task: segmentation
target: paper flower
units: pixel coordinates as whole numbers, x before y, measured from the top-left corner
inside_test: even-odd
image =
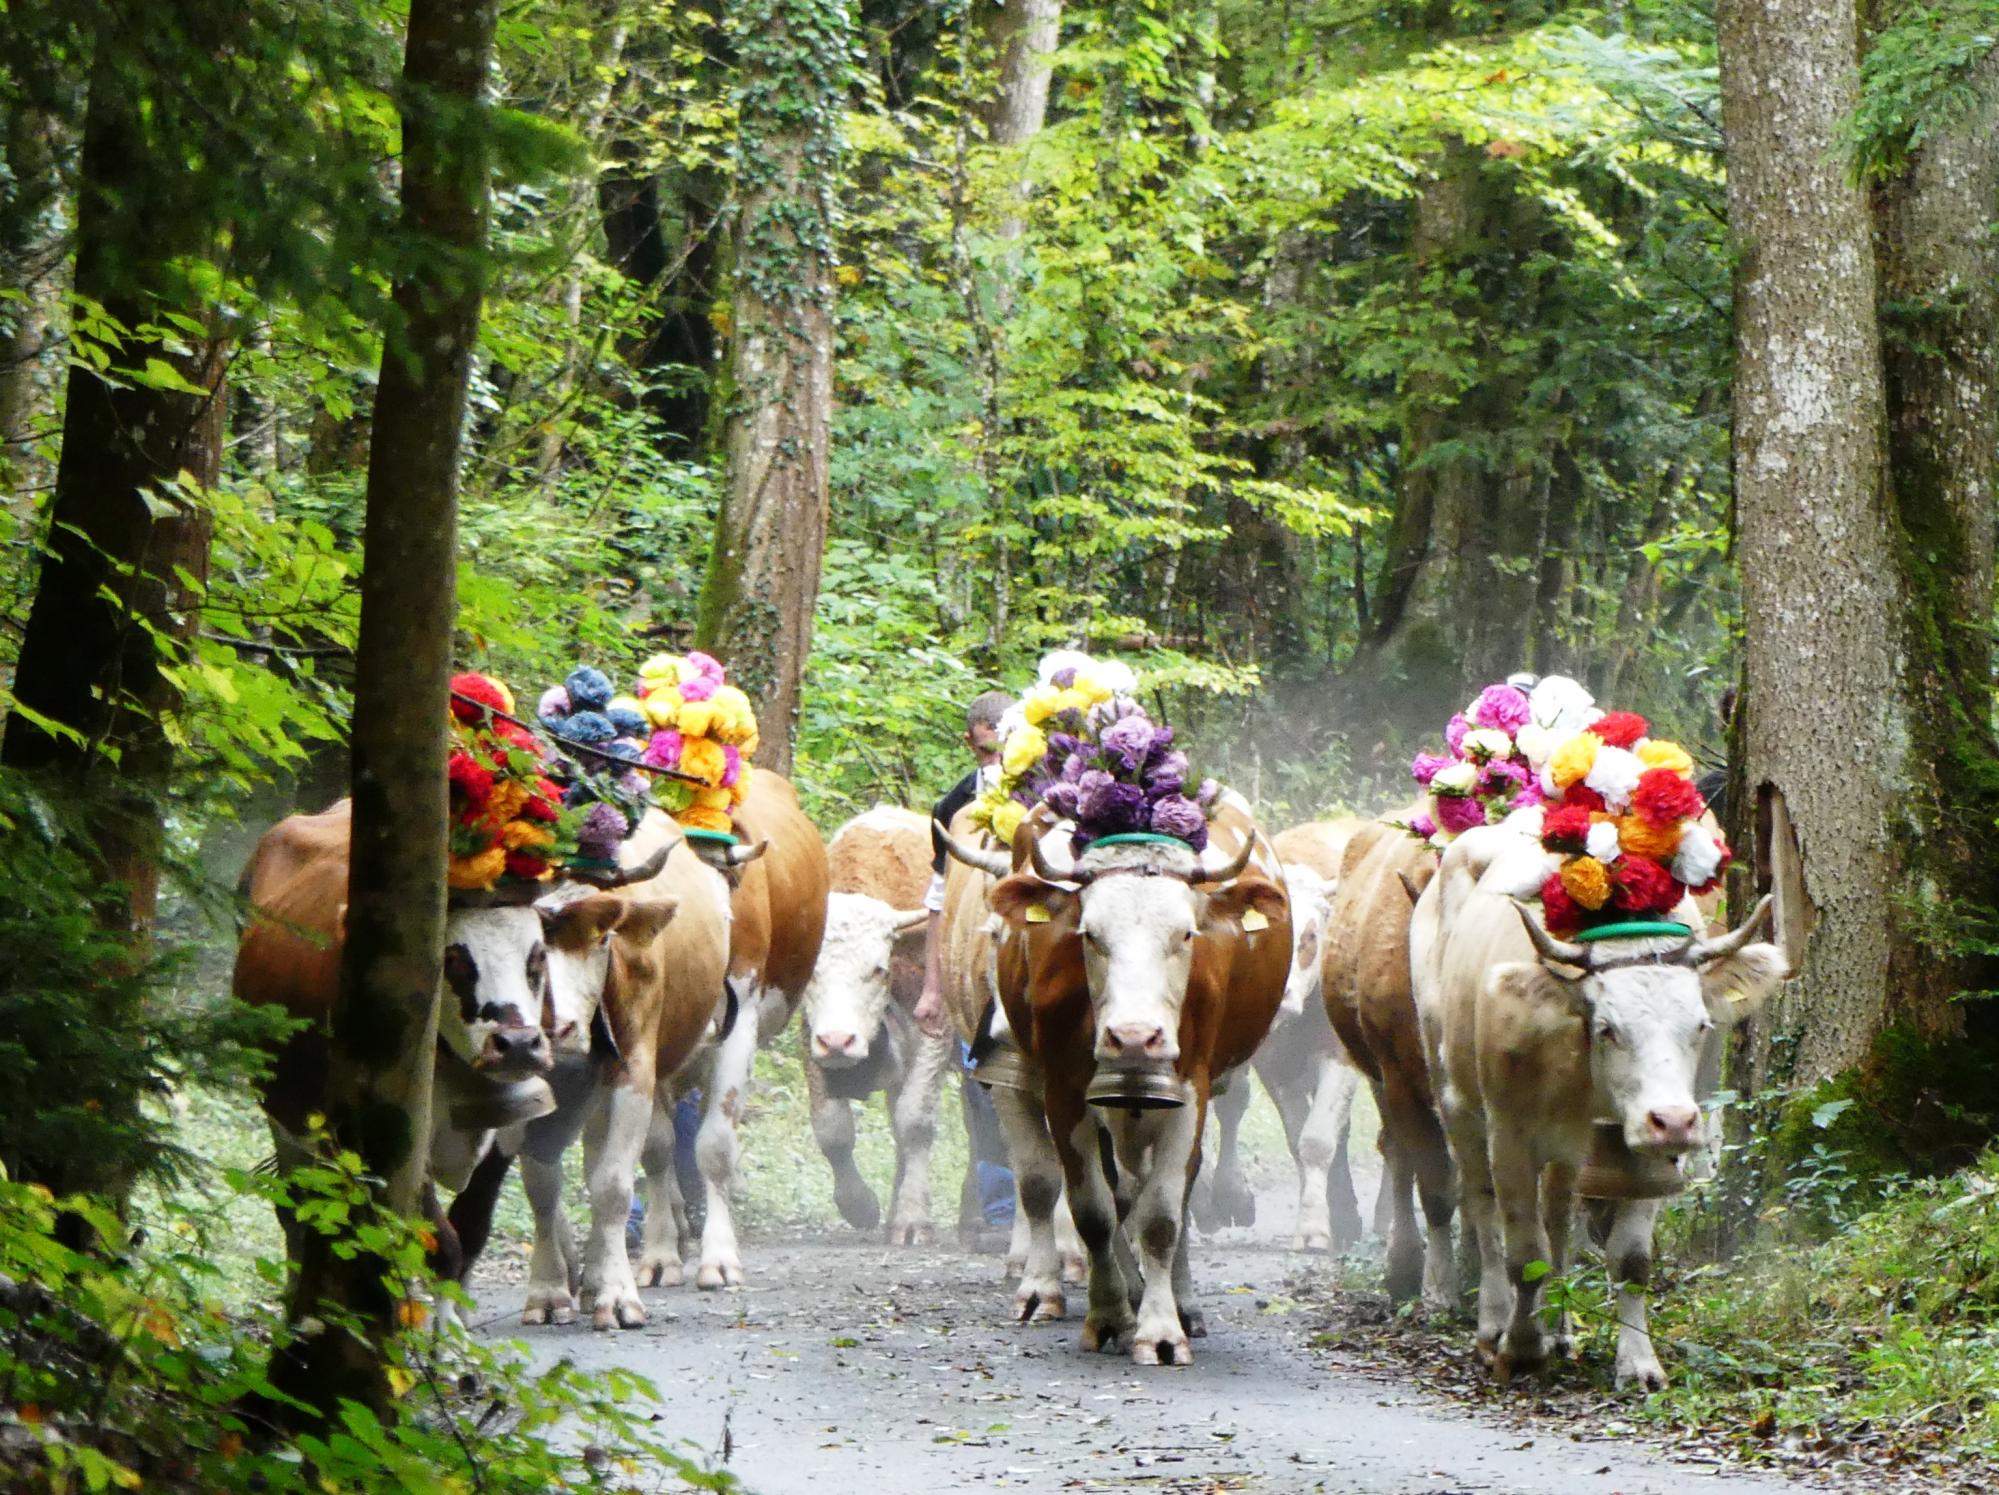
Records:
[[[1618,826],[1614,821],[1604,820],[1592,823],[1586,836],[1585,850],[1588,857],[1607,864],[1618,860],[1622,850],[1618,833]]]
[[[1426,752],[1419,752],[1413,760],[1411,767],[1412,776],[1418,784],[1426,788],[1430,787],[1437,773],[1450,765],[1454,760],[1448,756]]]
[[[1682,831],[1672,866],[1673,876],[1690,888],[1702,888],[1716,878],[1724,864],[1725,849],[1699,822],[1688,822]]]
[[[1464,756],[1477,760],[1502,759],[1511,756],[1513,749],[1513,739],[1504,731],[1492,728],[1473,728],[1464,734],[1460,743],[1460,750]]]
[[[1648,768],[1668,769],[1675,773],[1691,778],[1695,765],[1690,755],[1676,743],[1662,740],[1652,740],[1639,745],[1635,750],[1640,762]]]
[[[1468,795],[1440,795],[1434,802],[1434,815],[1438,828],[1454,836],[1487,823],[1486,806],[1477,799]]]
[[[1654,825],[1667,826],[1699,815],[1705,807],[1698,790],[1688,779],[1668,768],[1652,768],[1644,770],[1634,787],[1631,807],[1644,819]]]
[[[1645,770],[1637,758],[1626,749],[1605,745],[1597,751],[1584,781],[1587,786],[1603,796],[1606,805],[1611,811],[1620,812],[1629,804]]]
[[[1207,817],[1199,806],[1182,795],[1175,794],[1161,798],[1151,805],[1150,827],[1155,833],[1173,836],[1189,844],[1197,853],[1205,849],[1208,841]]]
[[[1600,717],[1586,729],[1608,746],[1628,749],[1648,735],[1649,725],[1644,717],[1631,712],[1612,712]]]
[[[1616,907],[1629,913],[1662,915],[1674,909],[1684,895],[1684,889],[1661,863],[1644,856],[1629,856],[1619,861],[1613,872],[1613,901]]]
[[[1531,720],[1529,697],[1509,683],[1487,686],[1464,713],[1476,727],[1498,730],[1510,736]]]
[[[1583,909],[1592,912],[1600,909],[1608,902],[1611,892],[1610,873],[1603,863],[1593,858],[1585,856],[1573,859],[1564,864],[1559,874],[1562,885],[1572,900]]]

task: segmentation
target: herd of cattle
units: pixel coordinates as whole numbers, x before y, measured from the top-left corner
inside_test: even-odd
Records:
[[[1547,873],[1533,824],[1468,831],[1439,856],[1388,821],[1313,822],[1267,838],[1241,798],[1225,795],[1203,854],[1155,839],[1075,847],[1044,806],[1005,850],[954,824],[941,934],[945,1001],[955,1032],[927,1035],[910,1016],[921,981],[932,828],[912,812],[878,807],[823,840],[783,778],[758,770],[731,849],[683,839],[673,820],[653,811],[625,847],[622,874],[541,888],[532,902],[454,900],[448,919],[430,1175],[456,1198],[437,1220],[440,1270],[464,1278],[485,1242],[498,1189],[518,1157],[536,1229],[524,1322],[634,1327],[647,1321],[641,1287],[678,1284],[689,1262],[702,1289],[740,1285],[745,1275],[730,1205],[753,1059],[801,1011],[813,1127],[846,1219],[872,1227],[883,1217],[853,1161],[853,1102],[885,1093],[898,1155],[885,1232],[900,1245],[929,1239],[931,1146],[943,1087],[963,1040],[990,1090],[1016,1182],[1014,1314],[1022,1321],[1065,1317],[1068,1283],[1087,1283],[1082,1343],[1151,1364],[1184,1364],[1203,1329],[1188,1270],[1189,1209],[1212,1224],[1246,1221],[1253,1209],[1234,1146],[1253,1071],[1273,1094],[1298,1168],[1298,1246],[1324,1248],[1356,1239],[1361,1222],[1345,1160],[1350,1104],[1365,1079],[1381,1113],[1389,1292],[1451,1310],[1460,1298],[1450,1222],[1461,1207],[1478,1246],[1477,1351],[1504,1376],[1568,1351],[1568,1324],[1543,1327],[1542,1286],[1564,1263],[1581,1180],[1603,1172],[1604,1146],[1658,1173],[1702,1138],[1696,1079],[1704,1049],[1788,974],[1782,951],[1754,937],[1765,909],[1718,937],[1637,937],[1578,946],[1551,937],[1525,903]],[[253,915],[237,957],[236,992],[307,1018],[276,1064],[264,1101],[282,1159],[298,1158],[326,1079],[324,1022],[336,995],[349,837],[345,803],[269,831],[246,874]],[[1618,1294],[1617,1381],[1664,1384],[1646,1329],[1644,1294],[1661,1189],[1584,1188]],[[708,1204],[696,1239],[674,1167],[674,1107],[697,1090],[704,1106],[695,1152]],[[591,1220],[580,1251],[561,1203],[562,1155],[580,1134]],[[636,1262],[626,1246],[627,1216],[642,1171],[648,1209]],[[1222,1133],[1216,1167],[1200,1168],[1210,1105]]]

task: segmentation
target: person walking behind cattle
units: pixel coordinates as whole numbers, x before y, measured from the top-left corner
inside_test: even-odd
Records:
[[[944,887],[948,853],[934,825],[950,826],[957,813],[975,799],[988,776],[997,772],[1000,749],[1000,721],[1014,701],[1006,692],[995,690],[980,694],[967,709],[964,740],[976,764],[932,809],[932,879],[923,904],[928,914],[925,928],[923,985],[913,1016],[922,1033],[934,1037],[943,1034],[947,1025],[942,989]],[[960,1087],[974,1190],[969,1188],[961,1210],[960,1231],[976,1233],[979,1224],[999,1227],[1011,1224],[1013,1180],[993,1104],[982,1086],[967,1082]]]

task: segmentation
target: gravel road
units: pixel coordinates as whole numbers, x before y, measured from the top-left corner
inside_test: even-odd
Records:
[[[839,1229],[819,1237],[746,1240],[747,1288],[717,1294],[686,1288],[648,1291],[653,1320],[643,1330],[596,1334],[586,1326],[520,1330],[518,1262],[500,1259],[480,1288],[482,1333],[524,1340],[541,1364],[566,1356],[587,1367],[621,1363],[649,1375],[667,1401],[674,1430],[764,1495],[851,1489],[873,1495],[929,1495],[977,1489],[1083,1492],[1424,1492],[1560,1492],[1564,1495],[1744,1495],[1795,1488],[1774,1477],[1675,1461],[1672,1454],[1547,1419],[1524,1428],[1470,1414],[1395,1371],[1346,1358],[1321,1338],[1326,1309],[1287,1294],[1327,1262],[1228,1234],[1196,1246],[1195,1275],[1210,1329],[1190,1368],[1148,1369],[1079,1349],[1077,1320],[1027,1327],[1010,1324],[998,1260],[945,1249],[886,1249]]]

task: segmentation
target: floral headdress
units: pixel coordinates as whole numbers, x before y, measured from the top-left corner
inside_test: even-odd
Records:
[[[1678,744],[1649,737],[1649,722],[1633,712],[1602,712],[1584,687],[1567,677],[1552,676],[1525,690],[1515,684],[1489,686],[1445,729],[1449,755],[1419,754],[1411,772],[1429,791],[1430,810],[1407,827],[1439,848],[1464,831],[1534,806],[1543,806],[1541,845],[1562,859],[1539,890],[1549,932],[1572,935],[1589,927],[1668,915],[1690,891],[1703,894],[1714,887],[1731,856],[1723,840],[1699,823],[1707,805],[1693,783],[1694,760]]]
[[[538,720],[559,745],[595,750],[592,754],[578,755],[563,804],[583,814],[576,833],[579,857],[592,863],[616,865],[618,847],[636,828],[649,797],[648,777],[636,769],[607,769],[598,753],[636,765],[642,762],[651,730],[638,697],[614,695],[610,677],[594,667],[581,666],[542,693],[537,706]]]
[[[548,879],[565,855],[560,789],[547,775],[544,750],[532,731],[492,713],[514,713],[514,698],[503,682],[485,674],[465,673],[450,681],[452,746],[447,765],[450,809],[448,883],[454,889],[490,890],[504,878],[530,882]]]
[[[1208,839],[1207,820],[1220,790],[1212,780],[1203,782],[1191,796],[1186,792],[1189,766],[1186,754],[1173,748],[1173,728],[1155,725],[1132,696],[1137,681],[1126,666],[1063,650],[1042,660],[1039,682],[1004,719],[1000,778],[976,803],[973,819],[1008,844],[1028,811],[1038,802],[1074,824],[1074,844],[1078,854],[1097,838],[1117,834],[1147,833],[1172,836],[1202,851]]]
[[[653,786],[653,799],[686,829],[731,832],[733,810],[743,802],[750,780],[749,759],[761,741],[751,704],[744,692],[727,682],[722,664],[709,655],[695,650],[684,656],[656,655],[642,666],[634,697],[607,699],[606,718],[615,730],[618,723],[613,713],[634,706],[649,730],[641,760],[652,767],[675,769],[699,782],[661,778]]]

